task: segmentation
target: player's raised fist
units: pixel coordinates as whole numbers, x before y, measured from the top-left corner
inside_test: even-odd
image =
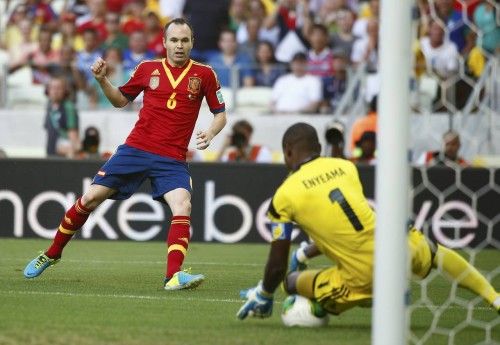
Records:
[[[106,76],[106,72],[107,68],[106,63],[103,59],[99,57],[91,66],[91,70],[94,76],[97,80],[101,80],[102,79]]]

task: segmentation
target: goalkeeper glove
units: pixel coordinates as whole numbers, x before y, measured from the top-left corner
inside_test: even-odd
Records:
[[[273,294],[267,292],[263,290],[262,285],[262,281],[260,281],[258,285],[252,288],[240,291],[240,297],[247,300],[237,313],[237,317],[242,320],[249,316],[257,317],[262,318],[266,318],[271,316],[273,307]]]
[[[304,241],[300,244],[299,248],[292,252],[292,253],[289,266],[289,270],[290,272],[306,270],[307,266],[306,262],[308,258],[305,253],[305,249],[308,245],[308,243]]]

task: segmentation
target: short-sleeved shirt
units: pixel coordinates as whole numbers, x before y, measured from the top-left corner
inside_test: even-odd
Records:
[[[317,76],[323,78],[329,77],[334,74],[333,65],[333,55],[331,49],[327,48],[318,53],[311,49],[308,53],[308,74]]]
[[[304,163],[283,182],[273,197],[268,213],[271,221],[284,223],[291,222],[298,224],[304,232],[312,238],[320,251],[350,274],[355,281],[350,282],[350,286],[362,286],[371,282],[371,276],[364,274],[371,271],[373,260],[374,233],[376,218],[364,195],[357,169],[354,164],[344,159],[319,157]]]
[[[420,40],[420,44],[422,52],[425,58],[426,64],[429,71],[433,71],[437,73],[442,77],[445,78],[457,73],[459,66],[459,53],[455,45],[449,41],[444,41],[443,44],[438,47],[434,47],[431,45],[429,37],[422,37]]]
[[[291,73],[289,74],[279,77],[273,87],[272,94],[272,101],[275,102],[277,111],[284,112],[299,112],[310,105],[313,102],[319,102],[322,98],[322,85],[320,77],[309,75],[305,75],[301,77],[298,77]]]
[[[139,118],[126,140],[127,145],[152,153],[182,161],[186,158],[187,147],[196,122],[204,96],[213,115],[225,111],[225,106],[216,74],[209,66],[190,60],[182,67],[176,67],[169,65],[166,59],[146,61],[139,64],[128,82],[118,88],[129,101],[133,101],[144,90],[143,105],[139,113]]]

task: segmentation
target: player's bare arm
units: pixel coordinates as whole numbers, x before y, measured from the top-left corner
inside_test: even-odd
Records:
[[[265,270],[264,277],[262,286],[266,292],[273,293],[281,282],[284,280],[287,270],[287,265],[290,247],[291,243],[289,239],[280,239],[272,242],[270,251]]]
[[[196,142],[198,150],[203,150],[207,148],[210,144],[212,139],[222,130],[227,122],[226,112],[221,112],[216,114],[215,114],[211,124],[208,130],[201,130],[196,133]]]
[[[107,67],[106,62],[102,58],[98,58],[91,66],[91,70],[95,78],[98,82],[105,95],[114,107],[118,107],[120,108],[126,106],[129,102],[127,98],[121,93],[117,87],[113,86],[106,76],[107,71]]]

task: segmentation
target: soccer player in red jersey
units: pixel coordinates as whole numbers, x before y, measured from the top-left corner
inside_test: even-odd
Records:
[[[185,161],[188,144],[195,125],[204,96],[214,117],[209,129],[196,132],[197,149],[206,149],[214,138],[226,124],[225,106],[216,75],[210,67],[190,60],[190,52],[193,47],[193,31],[191,25],[183,19],[177,18],[165,25],[164,42],[168,57],[162,59],[141,62],[129,80],[122,86],[115,88],[106,77],[106,62],[100,58],[91,66],[91,70],[107,98],[116,107],[124,107],[144,91],[143,106],[139,114],[139,118],[125,142],[97,173],[88,191],[65,213],[51,246],[27,265],[24,271],[25,278],[35,278],[47,268],[59,261],[64,247],[93,211],[106,199],[122,200],[130,197],[147,177],[151,181],[153,199],[169,204],[173,215],[167,239],[167,266],[164,283],[165,290],[173,290],[197,287],[205,278],[200,274],[191,274],[180,269],[187,251],[190,236],[191,192],[191,178]]]

